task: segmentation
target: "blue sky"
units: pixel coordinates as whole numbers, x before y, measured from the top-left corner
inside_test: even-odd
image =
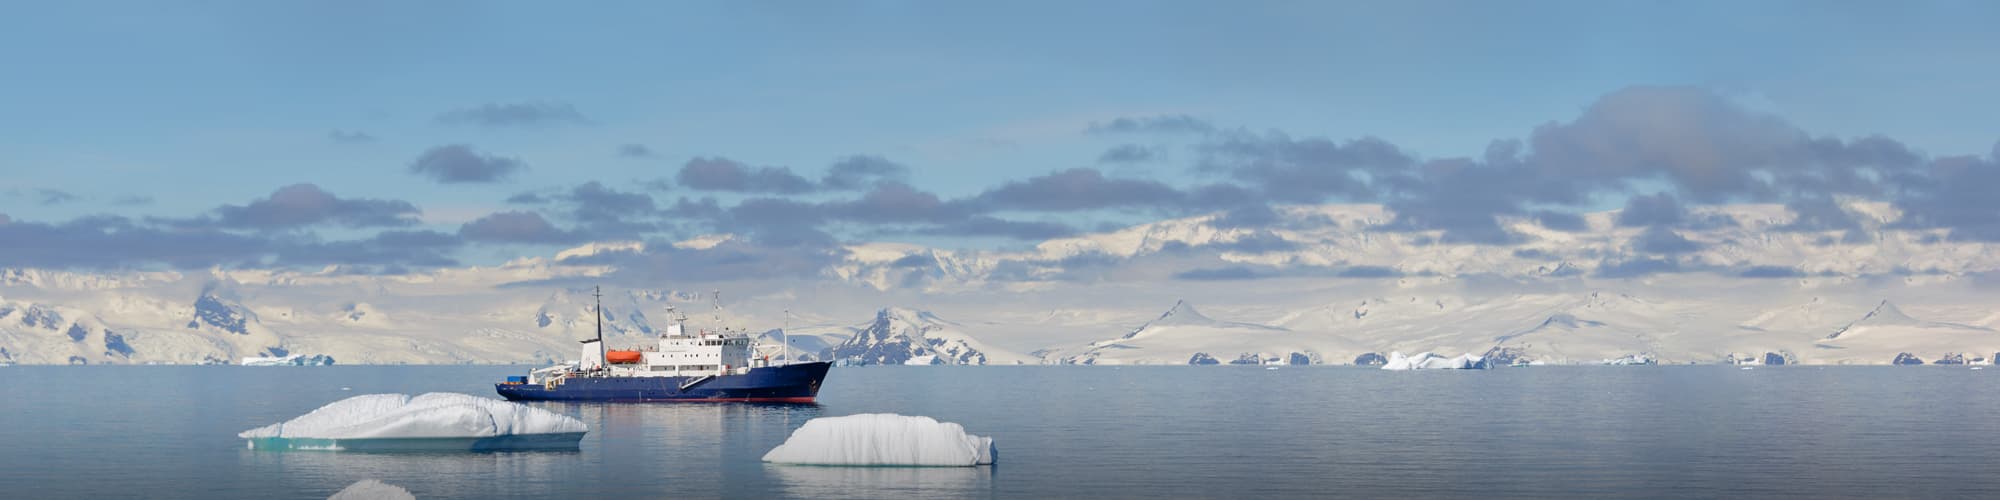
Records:
[[[646,181],[675,178],[692,158],[724,157],[749,167],[780,166],[813,180],[839,159],[868,154],[908,167],[901,181],[946,200],[976,197],[1004,184],[1075,168],[1189,188],[1215,178],[1193,168],[1200,158],[1185,137],[1085,133],[1093,125],[1131,117],[1188,116],[1219,129],[1341,141],[1375,136],[1422,160],[1482,156],[1494,139],[1525,139],[1542,124],[1571,121],[1608,94],[1636,86],[1686,86],[1817,136],[1849,138],[1881,134],[1927,156],[1991,154],[2000,134],[2000,71],[1997,3],[1979,2],[1039,2],[976,4],[965,2],[597,2],[581,5],[516,2],[8,2],[0,3],[0,63],[0,215],[54,225],[92,214],[187,219],[267,197],[280,187],[306,182],[338,197],[406,201],[422,210],[420,227],[450,234],[463,223],[500,211],[534,209],[504,201],[519,192],[556,192],[591,180],[670,204],[679,197],[719,196],[723,208],[752,194],[641,186]],[[491,182],[436,182],[409,169],[427,150],[453,144],[527,166]],[[1035,208],[1017,221],[1126,221],[1160,215],[1154,211],[1116,209],[1084,215]],[[1593,187],[1587,201],[1560,205],[1561,210],[1618,208],[1633,189]],[[309,228],[317,239],[365,238],[383,226],[324,224]],[[1098,161],[1107,149],[1128,144],[1155,149],[1152,160],[1111,165]],[[526,124],[451,117],[524,106],[540,113]],[[884,235],[849,223],[828,229],[843,239]],[[952,245],[950,236],[893,234],[883,237]],[[540,207],[559,228],[580,224]],[[816,192],[798,199],[827,202],[841,195]],[[645,156],[620,155],[625,145],[644,146]],[[1638,186],[1672,181],[1632,177]]]

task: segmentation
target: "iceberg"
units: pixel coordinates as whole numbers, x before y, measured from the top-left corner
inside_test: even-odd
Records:
[[[763,456],[762,461],[783,464],[877,466],[970,466],[993,464],[997,453],[991,438],[970,435],[958,424],[938,421],[928,417],[891,414],[859,414],[846,416],[815,418],[805,423],[783,443]]]
[[[575,418],[515,403],[456,393],[429,393],[413,397],[401,394],[376,394],[356,396],[331,403],[288,421],[238,433],[252,449],[342,450],[367,451],[442,450],[485,451],[515,449],[576,449],[588,426]]]
[[[301,354],[293,354],[288,356],[276,357],[245,357],[241,359],[240,365],[245,366],[330,366],[336,364],[332,357],[324,355],[314,355],[308,356]]]
[[[352,484],[331,496],[327,500],[413,500],[416,498],[408,490],[373,479],[366,479]]]
[[[1658,364],[1656,360],[1644,354],[1633,354],[1623,357],[1603,360],[1600,364],[1615,366],[1632,366],[1653,365]]]
[[[1429,352],[1420,353],[1414,356],[1406,356],[1399,352],[1393,352],[1387,361],[1380,369],[1387,370],[1450,369],[1485,369],[1489,367],[1484,357],[1465,354],[1454,358],[1450,358]]]

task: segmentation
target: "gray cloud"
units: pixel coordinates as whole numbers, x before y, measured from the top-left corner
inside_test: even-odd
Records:
[[[1183,193],[1170,186],[1152,180],[1106,178],[1098,170],[1087,168],[1074,168],[1003,185],[986,191],[976,198],[977,203],[994,209],[1032,211],[1068,211],[1110,208],[1151,208],[1172,206],[1185,199]]]
[[[1686,217],[1686,210],[1671,193],[1658,193],[1654,195],[1640,195],[1629,198],[1623,210],[1619,214],[1617,221],[1618,225],[1628,227],[1651,226],[1674,226],[1680,224]]]
[[[1245,280],[1256,279],[1262,277],[1260,273],[1246,266],[1241,265],[1211,268],[1201,268],[1176,273],[1172,275],[1173,279],[1195,281],[1212,281]]]
[[[328,139],[335,143],[342,144],[363,144],[375,142],[377,138],[364,132],[356,131],[333,130],[328,133]]]
[[[537,126],[589,123],[587,119],[570,104],[557,102],[523,102],[519,103],[489,103],[473,107],[448,111],[439,115],[437,119],[442,123],[460,125],[472,125],[492,127]]]
[[[1678,273],[1684,271],[1678,262],[1673,260],[1653,258],[1643,258],[1617,262],[1603,262],[1593,274],[1598,277],[1615,279],[1630,278],[1662,273]]]
[[[1539,225],[1549,229],[1567,232],[1580,232],[1588,229],[1587,221],[1581,216],[1573,213],[1548,210],[1533,212],[1534,218]]]
[[[1860,221],[1834,200],[1822,197],[1796,199],[1786,203],[1786,209],[1794,214],[1794,220],[1773,229],[1781,231],[1860,231],[1862,227]]]
[[[1654,226],[1645,230],[1633,240],[1634,246],[1639,251],[1648,253],[1672,255],[1693,252],[1702,249],[1701,245],[1685,238],[1678,233],[1665,227]]]
[[[64,191],[53,189],[36,189],[36,195],[41,205],[54,205],[72,202],[80,199],[77,195]]]
[[[1074,236],[1078,230],[1065,224],[1050,222],[1008,220],[985,216],[975,216],[963,220],[918,230],[918,234],[957,236],[980,236],[1001,237],[1019,240],[1035,241]]]
[[[1204,120],[1183,114],[1181,115],[1163,115],[1143,117],[1120,117],[1107,122],[1093,123],[1087,127],[1086,133],[1099,134],[1128,133],[1146,133],[1165,134],[1188,133],[1206,133],[1215,130],[1215,126]]]
[[[363,198],[341,198],[312,184],[296,184],[277,189],[268,197],[254,200],[244,205],[224,205],[214,210],[215,217],[180,221],[178,225],[207,226],[238,229],[276,230],[318,225],[335,225],[353,228],[410,226],[417,223],[418,208],[406,201]]]
[[[1196,167],[1201,171],[1223,173],[1260,190],[1265,197],[1279,201],[1308,203],[1336,199],[1370,202],[1383,193],[1369,179],[1385,188],[1399,184],[1393,178],[1404,175],[1416,159],[1392,144],[1372,137],[1341,143],[1322,138],[1295,139],[1278,131],[1260,134],[1238,131],[1219,135],[1197,147],[1203,156]]]
[[[1743,270],[1737,276],[1747,278],[1793,278],[1805,276],[1805,273],[1794,267],[1778,266],[1754,266]]]
[[[1098,162],[1106,164],[1122,164],[1143,163],[1153,161],[1161,157],[1160,152],[1153,148],[1136,144],[1124,144],[1108,149],[1099,156]]]
[[[632,143],[618,145],[616,149],[617,156],[631,158],[649,158],[656,155],[647,145]]]
[[[1402,276],[1402,273],[1392,268],[1379,266],[1350,266],[1335,273],[1335,276],[1351,278],[1389,278]]]
[[[793,173],[788,167],[752,167],[730,159],[718,157],[697,157],[687,162],[677,174],[676,179],[681,186],[697,190],[751,193],[797,194],[815,191],[815,185],[810,181]]]
[[[486,183],[502,181],[525,169],[527,165],[516,159],[478,153],[467,145],[455,144],[430,148],[409,165],[408,171],[441,183]]]
[[[539,213],[527,211],[506,211],[493,213],[462,225],[457,232],[460,237],[470,241],[502,243],[549,244],[561,244],[579,241],[578,235],[559,229],[542,217]]]
[[[0,266],[17,267],[122,269],[158,264],[179,268],[199,268],[215,266],[234,266],[255,262],[273,246],[265,240],[216,230],[199,228],[164,230],[137,225],[122,217],[100,216],[80,218],[61,224],[51,224],[8,220],[0,224],[0,241],[7,241],[7,251],[0,253]]]
[[[830,166],[821,183],[826,189],[839,190],[855,190],[864,189],[880,182],[899,182],[906,178],[910,168],[879,156],[867,155],[855,155],[840,160]]]
[[[1903,227],[1928,228],[1950,228],[1950,239],[1961,241],[2000,242],[2000,197],[1993,196],[1992,188],[2000,185],[2000,144],[1996,144],[1994,156],[1986,159],[1969,156],[1946,157],[1933,161],[1926,177],[1910,179],[1903,182],[1905,194],[1895,205],[1905,213],[1896,225]]]
[[[112,204],[120,206],[142,206],[154,204],[155,200],[152,196],[138,195],[123,195],[112,200]]]

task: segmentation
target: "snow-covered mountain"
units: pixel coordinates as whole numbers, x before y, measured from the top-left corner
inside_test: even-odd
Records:
[[[698,326],[760,332],[787,323],[780,311],[799,311],[805,324],[838,325],[792,331],[799,358],[822,358],[834,349],[879,363],[935,355],[943,362],[1197,363],[1206,361],[1351,363],[1363,355],[1408,352],[1486,353],[1495,359],[1584,364],[1639,355],[1669,363],[1788,359],[1810,364],[1887,363],[1904,352],[1929,360],[1956,353],[1996,352],[1997,294],[1987,277],[2000,270],[2000,252],[1988,244],[1889,224],[1898,217],[1888,205],[1850,202],[1841,206],[1855,223],[1842,231],[1800,228],[1795,215],[1776,205],[1690,206],[1677,227],[1621,227],[1618,210],[1584,215],[1578,226],[1556,231],[1527,218],[1502,220],[1513,240],[1494,244],[1451,243],[1434,232],[1384,229],[1396,214],[1378,205],[1281,206],[1274,222],[1256,226],[1229,225],[1217,214],[1171,219],[999,250],[942,249],[907,243],[859,242],[830,253],[815,279],[673,283],[733,294],[726,310],[711,293],[606,287],[603,321],[614,346],[650,339],[673,306]],[[434,269],[399,275],[360,274],[332,266],[322,270],[224,269],[165,271],[0,270],[0,363],[196,363],[295,354],[334,356],[344,363],[536,363],[573,356],[574,341],[595,335],[588,285],[619,276],[613,260],[587,257],[648,250],[641,242],[602,242],[500,265]],[[714,235],[671,245],[690,252],[736,240],[732,235]],[[880,308],[882,304],[911,304],[939,314]],[[866,313],[877,319],[854,327],[844,321]],[[1193,311],[1196,301],[1230,322]],[[1187,298],[1161,315],[1156,307]]]
[[[896,365],[929,356],[933,364],[967,365],[1018,364],[1030,362],[1032,358],[987,345],[965,332],[962,325],[942,319],[929,312],[897,307],[881,309],[874,320],[858,328],[855,334],[827,350],[827,359],[863,364]]]
[[[1075,348],[1046,351],[1043,356],[1064,364],[1116,365],[1121,364],[1308,364],[1323,363],[1328,359],[1350,358],[1366,349],[1335,334],[1304,334],[1279,327],[1214,319],[1202,314],[1192,305],[1183,300],[1177,302],[1160,316],[1117,338],[1094,342]]]

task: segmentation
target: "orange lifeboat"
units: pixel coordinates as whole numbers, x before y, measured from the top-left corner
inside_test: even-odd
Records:
[[[640,351],[632,350],[609,350],[606,354],[606,362],[613,364],[631,364],[641,362],[642,356]]]

